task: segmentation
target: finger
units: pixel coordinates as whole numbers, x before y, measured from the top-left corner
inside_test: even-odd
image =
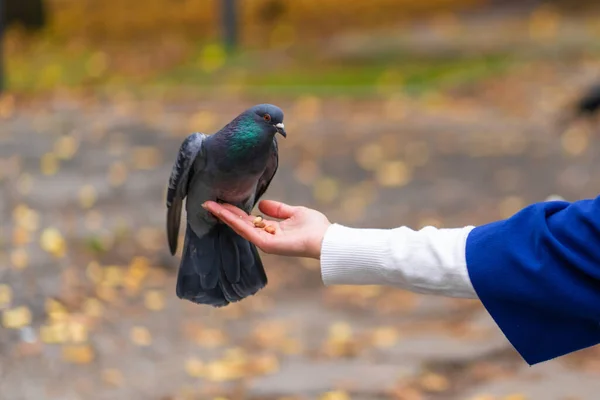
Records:
[[[289,218],[294,214],[296,207],[294,207],[284,203],[271,200],[264,200],[259,203],[259,207],[260,211],[269,216],[280,219],[285,219]]]
[[[230,204],[222,204],[222,207],[227,210],[238,216],[238,217],[248,221],[252,221],[254,218],[253,216],[246,213],[246,212],[239,208]]]
[[[240,218],[247,220],[250,220],[251,217],[242,210],[232,205],[224,203],[217,203],[213,201],[206,201],[202,206],[210,212],[216,216],[218,216],[224,210],[228,210],[232,213],[236,215]]]
[[[233,229],[237,233],[241,236],[260,247],[264,241],[264,237],[259,230],[255,228],[253,224],[235,214],[225,207],[221,207],[220,211],[216,216],[222,221]]]
[[[215,215],[218,215],[223,210],[223,206],[220,204],[216,202],[212,201],[207,201],[202,204],[202,207],[209,211],[210,212]]]

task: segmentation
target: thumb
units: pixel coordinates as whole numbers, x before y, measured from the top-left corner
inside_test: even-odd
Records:
[[[260,211],[269,216],[275,218],[281,219],[285,219],[289,218],[295,213],[296,207],[280,202],[275,201],[271,200],[264,200],[259,203],[259,207]]]

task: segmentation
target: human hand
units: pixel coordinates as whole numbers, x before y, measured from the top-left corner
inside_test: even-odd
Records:
[[[204,202],[203,207],[229,226],[241,236],[253,243],[259,248],[266,253],[288,256],[309,257],[319,259],[321,252],[321,246],[326,230],[331,224],[325,215],[315,210],[299,206],[291,206],[280,202],[269,200],[264,200],[259,203],[259,209],[264,215],[274,218],[281,219],[281,221],[265,220],[266,225],[274,228],[274,233],[269,233],[263,228],[256,228],[253,222],[254,217],[246,213],[242,210],[230,204],[221,204],[211,201]]]

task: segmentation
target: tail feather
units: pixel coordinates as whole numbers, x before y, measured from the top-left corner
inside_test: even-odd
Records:
[[[256,294],[259,290],[267,284],[267,279],[262,262],[255,246],[241,237],[236,235],[234,240],[236,240],[238,249],[240,249],[240,254],[244,256],[240,258],[240,273],[238,282],[232,285],[235,291],[243,298]]]
[[[255,294],[267,284],[267,279],[261,259],[255,246],[240,236],[225,224],[217,224],[210,232],[202,237],[198,237],[188,225],[186,231],[184,249],[179,269],[176,292],[179,298],[186,299],[199,304],[207,304],[217,307],[225,306],[232,302],[236,302]]]
[[[239,250],[236,242],[234,238],[236,235],[229,226],[219,226],[218,233],[220,258],[223,269],[224,277],[227,280],[232,283],[238,282],[240,278],[240,271],[241,267]]]
[[[196,303],[204,304],[208,304],[218,307],[225,306],[229,303],[222,292],[218,284],[219,279],[218,270],[214,271],[210,266],[216,262],[216,257],[212,256],[218,254],[211,249],[213,242],[208,237],[203,241],[199,240],[187,226],[181,264],[178,273],[176,288],[176,293],[179,298],[187,299]],[[197,288],[204,288],[201,292]],[[200,241],[203,243],[196,243]]]
[[[252,253],[256,262],[257,262],[258,266],[256,269],[257,273],[256,274],[259,281],[265,281],[265,285],[268,281],[265,270],[260,257],[257,249],[255,245],[249,242],[248,243],[251,248]]]
[[[211,232],[202,238],[198,238],[188,225],[186,232],[183,256],[182,261],[187,258],[192,267],[192,271],[199,277],[201,286],[206,289],[213,289],[217,287],[219,282],[219,270],[212,267],[219,263],[219,248],[217,240],[218,239],[217,232]]]

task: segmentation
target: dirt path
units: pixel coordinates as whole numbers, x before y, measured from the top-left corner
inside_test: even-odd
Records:
[[[164,190],[175,150],[192,125],[210,132],[251,102],[234,104],[221,102],[182,105],[123,101],[80,108],[79,104],[57,102],[15,113],[3,121],[0,135],[1,187],[0,307],[5,308],[3,321],[16,329],[0,328],[0,398],[8,400],[70,399],[204,399],[222,396],[233,399],[317,398],[327,391],[326,399],[465,399],[484,394],[513,399],[594,399],[600,388],[594,349],[535,368],[525,366],[477,302],[418,296],[392,289],[368,287],[322,288],[316,263],[264,256],[271,283],[260,295],[227,309],[213,310],[177,300],[173,289],[178,258],[168,256],[164,234]],[[597,142],[580,131],[572,131],[562,143],[547,132],[549,110],[533,96],[549,89],[541,79],[510,93],[522,93],[518,104],[494,88],[512,84],[510,80],[477,88],[475,98],[454,94],[417,103],[304,99],[280,103],[287,113],[288,140],[280,142],[282,165],[267,197],[322,208],[334,221],[357,226],[384,227],[442,224],[447,227],[484,223],[509,215],[520,207],[558,193],[571,200],[595,195],[600,184]],[[496,93],[492,104],[485,88]]]

